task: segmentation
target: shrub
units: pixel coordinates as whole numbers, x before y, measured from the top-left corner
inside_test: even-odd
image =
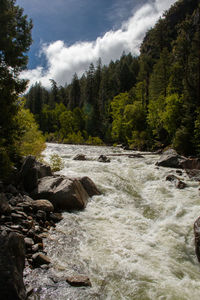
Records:
[[[64,163],[61,157],[57,154],[52,154],[50,157],[50,166],[53,172],[59,171],[64,168]]]

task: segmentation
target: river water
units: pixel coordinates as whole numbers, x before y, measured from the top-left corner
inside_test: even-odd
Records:
[[[43,269],[35,269],[28,279],[36,289],[35,299],[56,300],[91,300],[99,299],[104,300],[146,300],[150,299],[169,300],[200,299],[200,266],[195,256],[194,249],[193,223],[200,214],[200,197],[197,182],[190,181],[184,171],[182,176],[176,174],[176,169],[160,168],[154,165],[160,156],[154,155],[144,155],[144,158],[130,158],[126,156],[110,156],[112,162],[108,163],[97,162],[97,158],[102,154],[107,155],[119,153],[124,154],[129,152],[118,148],[48,144],[44,154],[47,161],[52,153],[58,153],[64,160],[64,168],[58,173],[70,176],[86,176],[91,177],[103,195],[91,197],[84,211],[63,214],[64,218],[56,227],[50,231],[49,236],[45,241],[45,249],[52,262],[52,266],[49,270]],[[78,274],[89,276],[93,287],[85,288],[71,287],[61,278]],[[175,188],[174,184],[165,180],[167,174],[175,174],[187,183],[187,187],[182,190]],[[81,152],[88,157],[88,161],[76,161],[72,158]]]

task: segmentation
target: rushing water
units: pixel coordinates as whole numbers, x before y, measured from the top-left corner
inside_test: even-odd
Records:
[[[84,212],[63,213],[64,219],[49,234],[45,249],[54,266],[49,269],[34,270],[31,276],[32,285],[37,288],[37,295],[35,299],[56,300],[79,299],[90,300],[100,299],[111,300],[132,299],[143,300],[154,299],[171,300],[200,299],[200,267],[195,256],[194,249],[193,223],[200,213],[200,199],[197,182],[190,181],[185,173],[179,177],[187,183],[187,187],[183,190],[176,189],[174,184],[165,180],[168,174],[176,174],[176,170],[156,167],[155,163],[159,157],[155,155],[144,155],[144,158],[130,158],[126,156],[110,156],[111,163],[103,163],[96,161],[100,154],[127,153],[117,148],[48,144],[47,148],[44,153],[47,161],[51,153],[57,153],[63,158],[65,166],[60,173],[69,176],[89,176],[95,183],[103,195],[91,197]],[[92,288],[81,288],[71,287],[61,278],[77,274],[88,275],[92,284]],[[85,154],[89,160],[85,161],[76,161],[72,158],[79,153]]]

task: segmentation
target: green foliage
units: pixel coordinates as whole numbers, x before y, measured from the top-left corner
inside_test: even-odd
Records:
[[[4,181],[8,178],[12,171],[12,163],[9,157],[7,149],[3,147],[0,147],[0,179]]]
[[[172,145],[177,152],[181,154],[186,154],[186,155],[190,154],[192,149],[191,148],[191,143],[190,145],[191,139],[191,135],[187,128],[182,126],[178,129],[177,130],[173,139]]]
[[[91,145],[102,146],[104,145],[103,141],[98,137],[92,137],[90,135],[86,142],[87,145]]]
[[[38,125],[35,120],[33,115],[29,110],[24,108],[24,104],[21,101],[20,108],[16,117],[16,122],[18,125],[19,129],[21,133],[21,138],[19,142],[18,143],[17,148],[19,149],[19,153],[24,156],[31,155],[38,157],[40,156],[42,151],[44,150],[46,146],[45,143],[45,139],[42,134],[38,129]]]
[[[16,0],[1,0],[0,3],[0,77],[0,101],[1,107],[0,130],[0,146],[2,153],[8,152],[6,153],[7,159],[5,159],[5,155],[3,154],[2,168],[4,161],[7,161],[6,166],[9,161],[14,162],[18,150],[15,147],[16,141],[20,139],[20,131],[16,121],[16,117],[18,110],[18,95],[24,91],[26,87],[27,81],[20,79],[19,74],[26,66],[27,60],[27,56],[24,54],[28,51],[32,41],[31,36],[32,22],[27,20],[27,16],[23,14],[23,10],[19,6],[15,5]]]
[[[66,138],[64,138],[63,143],[70,144],[84,144],[85,141],[80,131],[78,131],[78,133],[73,132],[73,133],[68,134]]]
[[[50,157],[50,166],[52,171],[54,172],[59,171],[64,168],[64,163],[61,157],[57,154],[52,154]]]

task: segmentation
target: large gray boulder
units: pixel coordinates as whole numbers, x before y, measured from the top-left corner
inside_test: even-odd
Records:
[[[26,294],[25,287],[23,281],[23,271],[25,263],[25,245],[23,236],[19,234],[13,232],[9,234],[1,233],[0,238],[0,299],[11,300],[26,300]]]
[[[94,183],[89,177],[85,176],[79,179],[85,189],[90,197],[94,196],[95,195],[101,195],[101,192],[99,191]]]
[[[88,194],[79,180],[72,178],[68,178],[64,176],[52,176],[48,177],[41,178],[38,182],[38,186],[31,195],[35,199],[46,199],[50,201],[53,205],[55,210],[71,210],[82,209],[86,206],[89,196]]]
[[[37,159],[33,156],[27,156],[24,161],[21,168],[20,173],[20,177],[23,183],[24,189],[28,192],[30,192],[36,188],[37,186],[38,179],[42,178],[46,176],[51,176],[52,174],[52,172],[50,166],[45,165],[35,160]]]
[[[183,164],[186,160],[186,158],[182,156],[179,155],[176,151],[172,149],[168,149],[167,151],[163,152],[159,160],[156,164],[158,166],[173,168],[183,168]]]

